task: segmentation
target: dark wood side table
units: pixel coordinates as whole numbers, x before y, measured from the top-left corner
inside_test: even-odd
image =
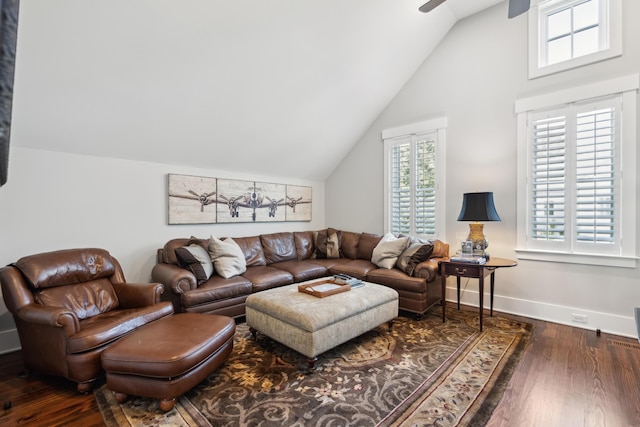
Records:
[[[460,293],[461,277],[474,278],[479,278],[479,317],[480,329],[482,332],[483,326],[484,296],[484,278],[490,274],[490,316],[493,316],[493,307],[495,276],[495,270],[499,268],[516,266],[517,262],[512,260],[492,257],[484,264],[479,264],[460,262],[456,262],[448,260],[440,261],[439,268],[441,277],[442,293],[442,315],[443,323],[445,322],[446,280],[448,275],[456,276],[457,284],[457,308],[460,309]]]

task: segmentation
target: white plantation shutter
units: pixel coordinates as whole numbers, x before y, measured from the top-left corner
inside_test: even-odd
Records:
[[[534,240],[564,241],[565,229],[565,117],[560,115],[536,119],[533,124],[532,148],[531,199],[531,235]]]
[[[435,155],[436,133],[434,132],[424,135],[418,135],[415,153],[416,161],[415,180],[415,235],[435,235],[436,227],[436,205],[435,176],[436,160]]]
[[[541,248],[559,247],[569,251],[606,253],[618,242],[619,234],[617,220],[619,216],[616,195],[619,185],[616,172],[619,167],[617,157],[619,139],[616,135],[617,110],[621,109],[618,97],[576,105],[569,105],[559,110],[532,115],[530,127],[530,160],[529,193],[530,201],[529,224],[529,237]]]
[[[411,193],[411,140],[399,141],[392,149],[392,159],[391,174],[392,178],[391,205],[391,216],[392,232],[397,233],[411,234],[411,201],[412,197]]]
[[[602,108],[578,114],[576,126],[576,237],[579,242],[585,242],[610,245],[614,243],[616,226],[615,215],[616,206],[615,197],[616,181],[615,177],[616,157],[615,109],[611,106]]]
[[[438,184],[438,173],[444,172],[438,162],[438,155],[443,155],[443,150],[438,148],[439,140],[444,140],[444,129],[439,129],[409,133],[405,127],[383,132],[385,147],[385,181],[389,184],[385,193],[386,212],[385,231],[390,231],[396,234],[403,234],[431,238],[444,231],[437,201],[439,193]],[[428,129],[425,124],[429,125],[434,123],[427,122],[414,125],[423,129]],[[442,120],[437,122],[438,126],[446,122]],[[392,136],[385,138],[385,133]]]
[[[519,99],[514,103],[517,116],[518,141],[517,154],[518,163],[516,204],[517,208],[517,253],[519,259],[631,268],[637,268],[639,259],[637,251],[637,199],[638,91],[640,87],[640,73],[630,75]]]

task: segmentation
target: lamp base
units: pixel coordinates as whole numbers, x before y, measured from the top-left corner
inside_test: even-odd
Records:
[[[472,241],[473,245],[473,256],[483,256],[487,255],[485,251],[488,246],[488,242],[485,237],[483,233],[483,224],[477,222],[475,223],[470,223],[469,226],[470,230],[468,240]]]

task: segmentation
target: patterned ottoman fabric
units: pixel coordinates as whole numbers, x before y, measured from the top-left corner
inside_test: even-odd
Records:
[[[290,285],[260,292],[249,296],[246,301],[246,323],[253,329],[295,350],[309,358],[311,371],[318,355],[397,317],[398,313],[398,293],[391,288],[367,282],[363,287],[321,298],[298,291],[298,284]],[[316,282],[311,281],[304,284]]]

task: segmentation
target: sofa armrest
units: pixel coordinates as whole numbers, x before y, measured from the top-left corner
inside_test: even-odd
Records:
[[[150,306],[159,303],[161,300],[161,296],[164,291],[164,285],[160,283],[114,283],[113,286],[118,298],[120,307],[125,309],[130,308],[137,308]]]
[[[30,304],[23,307],[18,311],[17,315],[20,320],[32,324],[39,325],[44,327],[59,328],[63,328],[67,337],[77,333],[80,329],[79,319],[71,310],[61,307],[48,306],[37,304]]]
[[[441,257],[437,257],[435,258],[431,258],[418,264],[414,270],[413,277],[425,278],[428,283],[435,280],[439,272],[439,262],[449,258]]]
[[[189,290],[197,288],[197,281],[194,275],[190,271],[174,265],[165,263],[159,263],[154,266],[152,270],[152,278],[154,281],[162,283],[168,290],[176,294],[180,295]]]

